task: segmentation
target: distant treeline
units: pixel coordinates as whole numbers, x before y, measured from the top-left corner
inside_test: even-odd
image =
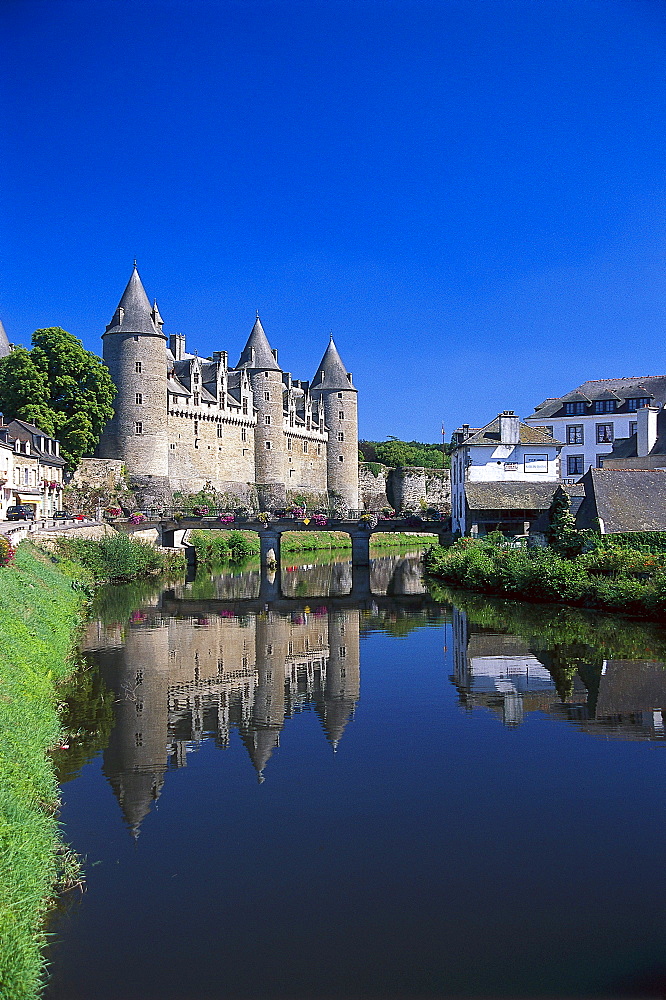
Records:
[[[442,445],[426,443],[415,441],[403,441],[395,437],[389,436],[385,442],[369,441],[363,440],[359,442],[359,461],[381,463],[392,468],[414,466],[428,468],[448,468],[450,464],[449,453],[450,445],[445,446],[446,455],[442,454]]]

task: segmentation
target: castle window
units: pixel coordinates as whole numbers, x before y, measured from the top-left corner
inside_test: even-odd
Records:
[[[141,393],[137,393],[135,397],[135,401],[137,405],[142,405],[143,403],[143,397]]]
[[[142,371],[142,361],[141,363],[140,361],[135,363],[135,369],[136,373],[141,373]]]
[[[266,441],[265,444],[265,448],[266,450],[270,450],[271,448],[271,443],[270,441]]]
[[[290,412],[289,417],[289,426],[292,427],[294,426],[294,416],[293,412]]]
[[[322,448],[321,443],[318,443],[317,446],[317,455],[320,456],[321,454],[321,450]]]
[[[194,384],[199,384],[199,374],[196,370],[194,373]]]
[[[170,450],[175,450],[175,446],[176,447],[174,443],[171,443],[170,446]]]
[[[221,424],[217,424],[217,437],[222,439],[223,435],[223,428]]]
[[[247,415],[248,411],[248,402],[246,397],[244,397],[242,401],[242,410],[243,414]]]
[[[306,454],[308,453],[308,442],[304,441],[303,444],[303,453]]]
[[[292,440],[289,436],[287,439],[287,450],[290,451],[292,450]]]
[[[143,744],[142,743],[142,733],[135,733],[135,746],[140,748]]]
[[[338,458],[339,458],[339,462],[343,462],[344,461],[344,457],[341,455],[339,455]]]
[[[270,425],[271,423],[271,419],[270,415],[265,415],[264,420],[264,424],[266,425]]]
[[[267,391],[265,391],[264,394],[264,400],[266,401],[270,401],[270,393]]]
[[[200,403],[200,394],[196,392],[193,395],[193,404],[197,407]]]
[[[246,442],[247,438],[247,432],[246,428],[243,427],[241,430],[241,438],[242,442]]]
[[[344,411],[339,411],[339,419],[342,420],[344,419]]]
[[[265,378],[269,378],[269,373],[267,370],[265,373]]]
[[[345,657],[346,655],[347,649],[346,651],[346,646],[340,646],[339,649],[339,653],[340,657]]]
[[[138,344],[139,338],[139,337],[135,335],[133,338],[134,342],[137,342]]]
[[[195,420],[194,423],[194,435],[197,436],[199,432],[199,422]]]
[[[140,435],[143,433],[143,427],[142,422],[138,421],[140,422],[135,422],[135,434]]]
[[[342,432],[338,432],[337,435],[337,439],[339,442],[343,442],[344,440],[344,433]]]
[[[343,397],[343,393],[341,392],[340,391],[337,395],[339,399],[342,399]]]

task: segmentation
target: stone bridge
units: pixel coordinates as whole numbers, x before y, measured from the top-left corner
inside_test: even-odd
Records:
[[[404,533],[433,534],[442,542],[449,534],[449,520],[437,520],[418,516],[402,517],[366,522],[358,518],[339,519],[329,518],[324,526],[315,523],[309,518],[274,518],[267,524],[250,518],[225,524],[215,517],[193,517],[183,516],[177,519],[170,515],[149,515],[141,524],[133,524],[128,520],[117,521],[115,526],[131,534],[140,534],[157,530],[157,542],[166,548],[182,544],[187,532],[194,529],[233,531],[243,530],[255,532],[259,537],[262,570],[280,566],[281,535],[286,532],[316,531],[334,531],[347,533],[350,537],[352,546],[352,566],[369,566],[369,548],[372,535],[380,533]]]

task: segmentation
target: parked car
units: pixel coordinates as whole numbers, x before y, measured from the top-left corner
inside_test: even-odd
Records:
[[[8,506],[6,517],[8,521],[29,520],[35,520],[35,510],[30,505],[22,505]]]
[[[52,516],[54,520],[62,520],[67,519],[71,516],[67,512],[61,510],[57,511],[54,511]]]

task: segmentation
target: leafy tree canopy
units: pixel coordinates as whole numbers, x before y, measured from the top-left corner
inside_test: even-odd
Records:
[[[33,423],[46,433],[59,438],[62,454],[71,470],[75,469],[83,455],[91,454],[98,442],[104,427],[113,414],[112,401],[116,391],[107,368],[99,358],[84,348],[81,341],[60,327],[36,330],[32,338],[33,348],[29,351],[19,346],[0,362],[0,409],[8,419],[20,418]]]
[[[379,462],[393,468],[412,466],[428,468],[436,468],[449,467],[450,462],[448,454],[443,457],[441,444],[433,444],[414,441],[406,442],[390,435],[385,442],[359,441],[359,456],[363,456],[362,460],[369,462]]]

